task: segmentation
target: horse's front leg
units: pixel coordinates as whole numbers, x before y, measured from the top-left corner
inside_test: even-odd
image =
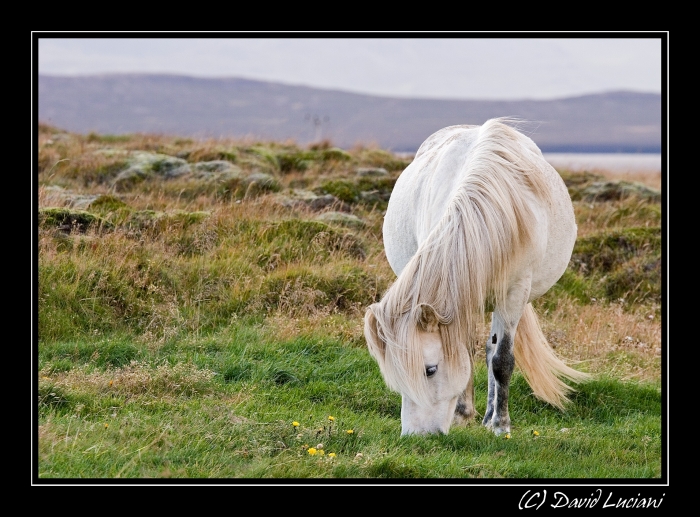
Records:
[[[464,391],[460,394],[455,410],[453,422],[456,425],[465,425],[475,416],[474,399],[474,372],[472,359],[470,356],[470,368],[471,370],[468,383]]]
[[[509,289],[506,302],[507,306],[505,311],[498,308],[492,314],[491,330],[486,348],[488,372],[488,395],[486,412],[482,423],[493,430],[496,435],[510,432],[510,421],[508,405],[509,389],[512,374],[515,366],[514,345],[514,338],[523,308],[527,302],[530,290],[530,275],[525,275]]]
[[[508,411],[508,392],[510,388],[510,381],[515,365],[515,356],[513,352],[513,341],[517,325],[507,325],[498,313],[494,311],[491,323],[491,331],[486,346],[486,363],[488,367],[489,377],[488,399],[486,405],[486,412],[482,423],[497,435],[510,432],[510,415]]]

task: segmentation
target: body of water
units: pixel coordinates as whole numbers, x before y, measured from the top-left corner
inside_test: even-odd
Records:
[[[623,174],[628,173],[661,173],[662,157],[660,153],[543,153],[544,157],[552,166],[577,172],[586,170],[592,172],[599,170]],[[412,158],[415,153],[396,153],[396,155],[405,158]]]
[[[580,171],[587,170],[592,172],[596,170],[605,170],[620,173],[646,173],[661,172],[662,157],[660,153],[543,153],[546,160],[556,168],[565,168],[572,171]]]

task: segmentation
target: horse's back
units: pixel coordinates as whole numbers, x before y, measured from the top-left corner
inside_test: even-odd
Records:
[[[471,172],[477,147],[492,135],[506,136],[520,155],[534,165],[537,174],[542,177],[545,192],[534,192],[523,193],[535,215],[539,231],[525,260],[532,272],[532,300],[544,293],[562,275],[568,264],[576,236],[576,225],[570,197],[561,177],[544,158],[535,143],[525,135],[509,128],[505,129],[498,120],[490,120],[482,126],[451,126],[440,130],[428,137],[420,147],[413,161],[398,178],[388,204],[383,227],[384,242],[387,259],[394,272],[398,275],[445,214],[452,200]]]
[[[451,126],[442,129],[429,136],[420,146],[413,161],[402,173],[397,180],[389,201],[383,224],[383,237],[387,259],[394,272],[398,275],[443,215],[450,200],[459,186],[464,172],[464,164],[468,157],[470,148],[476,140],[479,126]]]

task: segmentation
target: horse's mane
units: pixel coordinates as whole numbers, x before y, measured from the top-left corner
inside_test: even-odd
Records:
[[[450,380],[465,369],[471,369],[475,331],[482,322],[485,310],[494,305],[505,308],[509,273],[514,262],[532,240],[537,221],[527,201],[529,195],[551,204],[549,190],[535,158],[538,151],[534,144],[507,124],[513,122],[507,119],[491,119],[481,126],[476,140],[464,165],[468,170],[450,202],[444,214],[381,300],[368,310],[365,326],[369,350],[377,360],[388,386],[411,397],[416,403],[429,404],[427,385],[418,331],[427,330],[421,318],[427,305],[436,316],[443,345],[444,363]]]

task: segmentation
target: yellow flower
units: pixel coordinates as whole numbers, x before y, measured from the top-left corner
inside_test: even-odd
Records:
[[[292,423],[292,424],[294,427],[298,427],[300,425],[299,422],[295,421],[293,422]]]
[[[354,432],[354,430],[350,429],[345,432],[348,434],[353,434]]]
[[[308,449],[308,453],[311,455],[315,455],[317,453],[317,449],[316,449],[312,447]]]
[[[510,439],[511,437],[510,433],[506,433],[505,437],[506,439]]]
[[[330,421],[334,421],[336,419],[332,416],[328,416],[328,420]]]
[[[112,387],[113,385],[113,380],[110,380],[109,382],[109,386]]]
[[[540,433],[538,431],[534,430],[533,433],[534,436],[539,436]]]
[[[327,455],[331,458],[332,458],[336,457],[336,453],[330,453]]]
[[[324,456],[324,451],[323,449],[319,449],[317,452],[318,454],[322,456],[323,454]]]
[[[107,428],[108,428],[108,423],[105,423],[104,427]]]

